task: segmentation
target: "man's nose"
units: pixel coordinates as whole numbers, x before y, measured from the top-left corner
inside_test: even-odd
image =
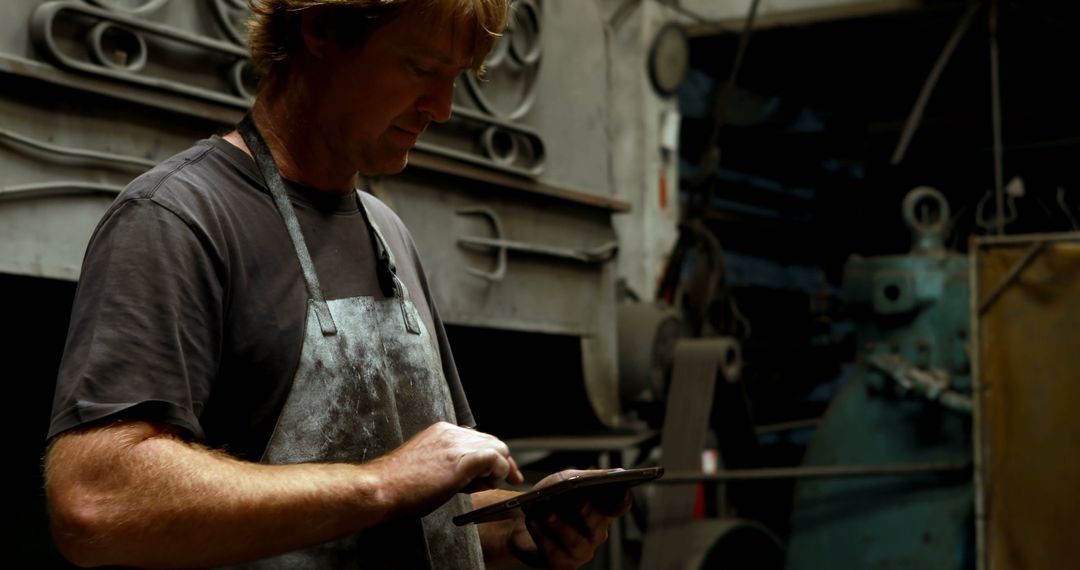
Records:
[[[440,123],[448,121],[451,115],[453,94],[455,81],[451,79],[439,78],[432,81],[429,90],[417,101],[417,111],[429,116],[434,121]]]

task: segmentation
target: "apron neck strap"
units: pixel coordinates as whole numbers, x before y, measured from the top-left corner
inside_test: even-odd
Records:
[[[411,307],[410,296],[404,283],[396,273],[396,265],[393,254],[378,224],[371,215],[360,192],[356,191],[356,199],[359,209],[371,230],[379,260],[379,279],[381,284],[389,282],[393,289],[393,295],[400,302],[405,326],[408,332],[412,334],[420,334],[420,330],[415,313]]]
[[[314,306],[321,329],[325,336],[336,334],[337,329],[324,297],[314,265],[302,233],[297,217],[286,192],[284,183],[273,157],[263,138],[259,132],[249,111],[238,124],[238,130],[252,154],[266,184],[270,191],[278,211],[282,218],[299,261],[309,297]]]

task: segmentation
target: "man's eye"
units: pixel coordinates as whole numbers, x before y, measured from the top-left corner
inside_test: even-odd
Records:
[[[429,77],[435,74],[435,70],[415,64],[410,64],[412,71],[417,75],[423,77]]]

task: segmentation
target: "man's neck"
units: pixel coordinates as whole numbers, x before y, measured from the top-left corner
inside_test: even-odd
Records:
[[[345,194],[353,192],[356,186],[357,173],[344,161],[340,159],[339,150],[332,147],[313,117],[304,116],[299,110],[317,108],[309,102],[301,105],[299,99],[305,98],[302,81],[291,82],[288,87],[269,85],[259,94],[252,108],[252,118],[269,149],[281,174],[285,178],[321,191]],[[251,152],[238,132],[234,131],[222,137],[251,156]]]

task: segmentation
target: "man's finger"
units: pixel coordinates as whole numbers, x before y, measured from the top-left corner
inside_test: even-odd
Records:
[[[466,468],[472,471],[474,462],[485,466],[484,468],[474,467],[478,471],[484,473],[490,480],[490,486],[485,488],[498,488],[505,483],[512,485],[519,485],[525,483],[525,478],[513,457],[508,454],[502,454],[495,448],[489,448],[477,451],[462,457],[462,461],[470,465]]]
[[[525,482],[525,479],[514,459],[508,455],[507,459],[510,466],[510,469],[506,477],[507,482],[513,485],[519,485]]]

